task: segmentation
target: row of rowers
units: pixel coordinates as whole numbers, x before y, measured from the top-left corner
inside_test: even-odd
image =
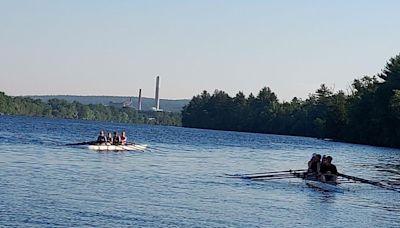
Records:
[[[112,134],[109,132],[106,137],[106,135],[104,131],[100,131],[99,135],[96,142],[99,144],[118,145],[126,145],[127,143],[127,139],[125,131],[122,131],[121,134],[117,134],[119,133],[115,131],[112,136]]]
[[[330,156],[325,156],[325,154],[322,158],[320,154],[313,154],[313,156],[312,157],[308,163],[308,167],[307,178],[313,179],[317,179],[321,181],[328,182],[336,182],[338,173],[337,170],[336,166],[331,163],[332,161],[332,157]]]

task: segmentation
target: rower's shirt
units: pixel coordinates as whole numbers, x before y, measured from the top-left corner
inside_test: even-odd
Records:
[[[336,166],[332,164],[328,165],[321,165],[321,166],[320,170],[322,174],[329,172],[332,174],[338,175],[336,174],[338,174]]]
[[[318,173],[319,169],[318,171],[319,162],[312,162],[309,169],[310,169],[310,171],[314,173]]]
[[[120,136],[120,140],[122,140],[120,142],[124,144],[127,142],[127,137],[125,136]]]
[[[113,139],[113,143],[116,144],[121,142],[120,136],[114,136]]]
[[[107,140],[105,136],[98,136],[97,142],[102,143],[108,142],[107,141]]]

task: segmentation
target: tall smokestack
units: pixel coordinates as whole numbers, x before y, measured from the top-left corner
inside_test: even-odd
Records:
[[[158,75],[156,79],[156,83],[155,98],[155,109],[158,111],[160,109],[159,105],[160,107],[159,92],[159,77]]]
[[[141,89],[139,89],[138,105],[138,111],[141,111],[142,107],[142,100],[141,93]]]

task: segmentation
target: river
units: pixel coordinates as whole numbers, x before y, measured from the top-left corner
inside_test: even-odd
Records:
[[[122,124],[101,122],[23,117],[0,116],[0,227],[152,227],[400,227],[400,193],[361,183],[350,183],[344,180],[342,185],[347,189],[344,193],[323,192],[308,186],[302,181],[295,178],[265,181],[255,181],[224,177],[225,173],[246,173],[305,168],[312,153],[331,155],[339,172],[372,180],[400,182],[400,150],[319,140],[311,138],[195,129],[161,126]],[[108,131],[125,130],[130,141],[147,144],[150,148],[144,152],[113,152],[101,153],[64,144],[94,140],[100,129]]]

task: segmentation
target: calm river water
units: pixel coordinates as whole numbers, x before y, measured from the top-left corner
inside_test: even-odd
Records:
[[[340,172],[369,179],[400,182],[400,150],[324,141],[310,138],[204,130],[159,126],[138,125],[23,117],[0,116],[0,226],[23,227],[81,227],[85,226],[114,227],[400,227],[400,193],[361,183],[342,183],[349,190],[344,193],[322,192],[309,187],[303,181],[295,179],[264,181],[254,181],[223,177],[224,173],[243,173],[304,168],[312,153],[328,154],[332,156]],[[144,152],[115,152],[101,153],[65,145],[69,143],[94,140],[100,128],[107,131],[126,130],[130,141],[148,144],[150,148]]]

